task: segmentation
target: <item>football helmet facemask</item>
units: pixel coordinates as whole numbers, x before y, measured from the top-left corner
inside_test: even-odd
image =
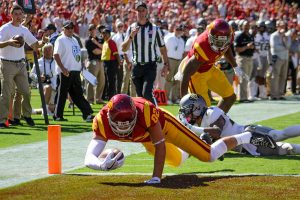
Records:
[[[114,133],[115,134],[120,137],[125,137],[131,134],[135,126],[137,119],[137,110],[135,105],[131,97],[125,94],[118,94],[114,96],[113,96],[109,102],[108,105],[108,120],[111,128]]]
[[[233,33],[232,29],[226,21],[222,19],[215,19],[208,27],[208,37],[209,43],[213,51],[218,52],[222,51],[227,48],[230,44],[230,43]]]
[[[182,120],[182,118],[185,118],[189,124],[190,124],[194,125],[198,117],[203,116],[203,115],[207,109],[207,106],[205,101],[201,95],[195,94],[191,93],[193,94],[188,94],[183,97],[180,102],[179,107],[180,105],[179,112],[179,119]]]

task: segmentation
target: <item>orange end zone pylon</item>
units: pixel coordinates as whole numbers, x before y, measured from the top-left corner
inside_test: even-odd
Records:
[[[61,126],[59,125],[49,125],[48,128],[48,173],[51,174],[61,174],[61,150]]]

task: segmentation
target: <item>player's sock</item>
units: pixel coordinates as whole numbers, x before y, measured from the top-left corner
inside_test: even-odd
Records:
[[[287,129],[283,129],[284,134],[282,135],[284,135],[284,139],[288,139],[288,138],[300,136],[300,125],[294,125],[296,126],[292,126],[285,128]]]
[[[218,140],[211,145],[211,156],[210,160],[211,162],[216,160],[228,151],[227,145],[225,143],[222,139],[220,139]]]
[[[299,155],[300,153],[300,145],[298,144],[291,144],[292,148],[293,148],[292,153],[293,151],[293,154]]]
[[[236,140],[237,142],[237,146],[243,144],[250,143],[250,140],[252,136],[251,132],[245,132],[237,135],[233,135],[233,136]]]

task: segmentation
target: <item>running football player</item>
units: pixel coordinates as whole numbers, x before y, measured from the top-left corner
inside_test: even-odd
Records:
[[[245,78],[248,78],[243,72],[241,68],[237,66],[230,45],[232,44],[234,37],[234,33],[232,29],[226,21],[222,19],[216,19],[211,23],[203,33],[198,36],[187,56],[181,63],[179,67],[178,72],[175,76],[175,79],[181,80],[180,87],[180,93],[182,97],[189,92],[190,93],[195,93],[200,95],[205,99],[207,106],[211,105],[210,99],[208,95],[208,89],[216,93],[222,97],[218,105],[225,113],[227,113],[235,101],[236,97],[232,86],[229,82],[224,74],[219,68],[215,67],[215,64],[223,55],[230,64],[230,65],[234,67],[235,74],[238,76],[240,81]]]

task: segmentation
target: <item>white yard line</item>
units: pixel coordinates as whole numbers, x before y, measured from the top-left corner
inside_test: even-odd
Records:
[[[277,174],[257,173],[243,173],[239,174],[229,173],[186,173],[182,174],[172,173],[164,173],[163,175],[164,177],[169,176],[180,175],[187,176],[191,175],[192,176],[196,175],[197,176],[204,176],[202,177],[212,176],[216,177],[217,176],[236,177],[255,176],[267,176],[286,177],[300,177],[300,174]],[[150,176],[153,174],[151,173],[127,173],[121,172],[117,173],[105,172],[96,173],[88,172],[83,172],[79,173],[67,173],[65,174],[72,175],[80,175],[99,176],[134,176],[138,175],[143,176]]]
[[[23,145],[19,145],[12,147],[0,149],[0,188],[2,188],[18,184],[24,182],[48,176],[47,141],[46,141]],[[243,124],[253,123],[259,121],[300,111],[300,101],[264,101],[248,104],[239,104],[232,107],[229,114],[236,122]],[[85,133],[74,136],[66,137],[62,138],[62,168],[63,172],[83,166],[83,161],[86,148],[91,138],[91,133]],[[125,143],[110,141],[106,147],[118,147],[127,155],[135,153],[143,152],[145,148],[140,144]]]

